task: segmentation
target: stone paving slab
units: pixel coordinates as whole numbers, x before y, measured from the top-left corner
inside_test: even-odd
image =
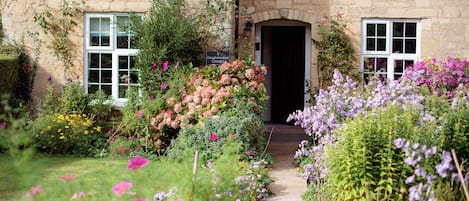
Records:
[[[267,139],[270,133],[270,129],[275,126],[268,149],[268,152],[272,155],[274,162],[273,168],[269,172],[269,176],[275,181],[270,186],[270,188],[275,195],[268,199],[271,201],[301,201],[301,194],[306,191],[306,181],[300,176],[296,166],[293,164],[293,157],[300,141],[306,137],[303,129],[286,125],[277,126],[267,125],[265,131]]]

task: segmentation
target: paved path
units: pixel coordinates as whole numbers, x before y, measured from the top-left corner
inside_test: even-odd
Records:
[[[266,125],[265,134],[266,132],[267,140],[272,127],[275,127],[272,135],[270,144],[267,151],[272,155],[274,162],[273,168],[269,172],[270,177],[275,181],[270,186],[270,188],[275,195],[268,200],[272,201],[301,201],[301,194],[306,191],[306,182],[299,174],[296,167],[293,163],[293,156],[301,140],[305,137],[304,130],[298,127],[295,127],[283,125]]]

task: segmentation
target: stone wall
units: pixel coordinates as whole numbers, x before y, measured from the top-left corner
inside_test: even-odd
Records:
[[[36,53],[34,50],[36,44],[33,39],[28,33],[36,31],[40,33],[40,39],[45,42],[41,46],[40,50],[37,54],[38,58],[38,65],[32,93],[32,97],[37,101],[46,94],[47,79],[50,75],[57,86],[56,89],[60,90],[68,77],[80,76],[79,81],[83,81],[84,68],[83,67],[84,21],[83,12],[137,12],[143,12],[147,11],[151,4],[151,0],[88,0],[84,6],[80,8],[82,13],[74,19],[78,24],[73,30],[69,37],[73,44],[72,51],[72,55],[74,55],[73,66],[65,75],[64,70],[64,64],[57,57],[53,56],[53,50],[50,46],[50,35],[44,35],[41,28],[35,23],[33,19],[36,12],[41,12],[39,4],[40,1],[22,0],[3,0],[2,5],[2,19],[6,42],[22,44],[26,49],[28,53],[31,57],[35,57]],[[47,3],[53,10],[57,9],[61,4],[62,0],[48,0]],[[57,15],[57,10],[51,13]]]
[[[352,37],[354,45],[358,51],[360,44],[361,25],[360,23],[362,18],[388,18],[421,19],[421,58],[432,56],[443,58],[449,55],[463,58],[469,56],[469,1],[465,0],[448,0],[444,1],[438,0],[395,0],[391,1],[387,0],[331,0],[331,6],[330,13],[343,12],[347,25],[349,33]]]

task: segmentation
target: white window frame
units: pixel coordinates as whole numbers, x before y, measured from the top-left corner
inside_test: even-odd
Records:
[[[395,60],[412,60],[416,63],[420,57],[421,45],[421,23],[419,19],[389,19],[375,18],[373,19],[362,19],[361,28],[361,49],[360,66],[360,70],[363,77],[364,73],[364,62],[365,58],[369,57],[376,58],[387,58],[387,80],[394,80],[394,68]],[[392,53],[392,39],[393,24],[394,22],[412,23],[416,23],[416,47],[415,54],[403,53]],[[367,35],[367,24],[386,24],[386,51],[366,51]]]
[[[105,53],[112,54],[112,83],[111,96],[114,101],[114,106],[119,107],[123,107],[128,98],[118,98],[119,88],[119,56],[136,56],[138,52],[138,49],[125,49],[117,48],[117,25],[116,21],[118,16],[130,16],[130,13],[85,13],[84,18],[85,18],[84,41],[84,86],[86,93],[88,93],[89,77],[89,59],[88,53]],[[95,17],[106,18],[110,18],[110,47],[95,46],[91,46],[90,41],[90,19]],[[138,86],[138,84],[128,84],[134,86]]]

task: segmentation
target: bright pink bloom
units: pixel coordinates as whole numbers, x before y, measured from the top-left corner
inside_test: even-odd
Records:
[[[116,195],[120,197],[121,196],[129,189],[133,186],[133,184],[129,182],[124,181],[120,182],[121,183],[115,185],[112,189],[112,190]]]
[[[152,95],[150,95],[149,98],[149,100],[154,100],[155,97]]]
[[[164,81],[161,85],[161,88],[164,90],[166,90],[168,86]]]
[[[79,193],[75,193],[72,197],[71,199],[73,200],[74,199],[83,199],[85,197],[85,193],[83,192],[77,192]]]
[[[139,155],[138,155],[134,158],[129,160],[128,170],[129,169],[136,171],[140,169],[146,165],[148,164],[148,159],[144,158]]]
[[[72,175],[74,174],[68,173],[62,176],[60,176],[60,179],[64,181],[71,181],[76,179],[76,176]]]
[[[206,163],[206,167],[211,168],[213,165],[214,164],[210,161],[207,161]]]
[[[167,70],[168,68],[168,66],[169,62],[167,61],[166,60],[163,64],[163,70]]]
[[[32,187],[28,193],[27,192],[28,197],[32,198],[33,197],[37,195],[42,191],[42,187],[41,185],[37,185],[37,186]]]
[[[151,67],[152,69],[156,69],[157,65],[155,62],[152,62]]]
[[[5,121],[0,121],[0,128],[5,128],[7,124]]]
[[[137,113],[137,118],[141,119],[143,117],[143,113],[140,109]]]
[[[208,140],[212,141],[212,142],[217,140],[218,139],[218,135],[215,133],[214,133],[210,135],[210,139]]]
[[[246,154],[248,156],[253,156],[253,152],[251,151],[247,151]]]

